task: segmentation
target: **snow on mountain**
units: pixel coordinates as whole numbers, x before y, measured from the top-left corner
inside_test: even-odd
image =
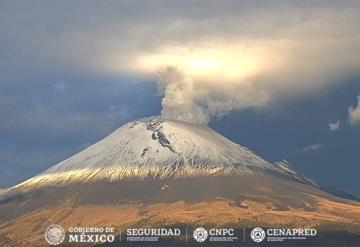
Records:
[[[292,164],[285,160],[282,160],[274,163],[274,164],[280,168],[282,173],[284,173],[284,175],[288,176],[298,181],[306,184],[310,184],[314,186],[318,187],[318,186],[314,181],[307,177],[303,174],[297,171],[296,170]]]
[[[179,121],[168,120],[157,117],[151,117],[128,123],[124,125],[102,140],[77,154],[55,165],[37,176],[26,181],[18,186],[43,185],[47,184],[75,182],[80,181],[85,182],[104,179],[112,181],[131,177],[144,178],[149,176],[161,179],[191,176],[218,174],[222,175],[239,173],[258,174],[276,174],[294,177],[293,170],[283,165],[274,165],[266,161],[246,148],[231,141],[206,126],[191,124]]]

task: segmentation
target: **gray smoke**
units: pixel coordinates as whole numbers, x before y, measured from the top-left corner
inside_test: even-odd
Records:
[[[242,85],[241,87],[237,84],[229,84],[218,82],[195,80],[173,67],[168,67],[159,71],[158,76],[158,91],[163,94],[162,105],[162,115],[166,118],[201,124],[207,124],[213,116],[220,117],[233,110],[239,110],[251,107],[258,107],[266,105],[270,99],[268,93],[257,87],[256,84]]]

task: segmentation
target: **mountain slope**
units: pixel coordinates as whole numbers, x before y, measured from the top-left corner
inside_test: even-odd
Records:
[[[148,118],[126,124],[102,140],[79,153],[60,163],[20,185],[19,187],[40,186],[50,184],[57,184],[73,182],[87,182],[106,179],[112,181],[130,177],[143,178],[151,176],[161,179],[216,174],[235,174],[239,173],[277,175],[292,177],[294,175],[286,173],[283,167],[271,164],[244,147],[232,142],[208,127],[158,118]]]

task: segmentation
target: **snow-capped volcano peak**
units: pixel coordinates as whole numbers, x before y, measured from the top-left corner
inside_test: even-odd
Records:
[[[168,178],[205,175],[217,174],[221,175],[241,173],[256,174],[283,174],[280,168],[266,161],[246,148],[233,142],[206,126],[191,124],[179,121],[169,120],[158,117],[151,117],[128,123],[116,130],[104,139],[54,166],[37,176],[23,183],[24,185],[35,184],[59,183],[81,181],[89,181],[101,179],[117,180],[129,177],[138,177],[142,178],[150,176],[163,179]]]

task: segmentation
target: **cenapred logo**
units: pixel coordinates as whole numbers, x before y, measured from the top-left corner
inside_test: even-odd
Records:
[[[203,242],[207,239],[208,235],[208,234],[207,230],[202,227],[199,227],[194,230],[193,235],[194,239],[198,242]]]
[[[58,245],[64,241],[65,237],[65,232],[63,228],[60,225],[54,224],[48,227],[45,232],[45,238],[47,242],[51,245]]]
[[[257,227],[252,230],[250,235],[253,240],[253,241],[258,242],[262,242],[265,238],[265,232],[262,228],[258,227]]]

